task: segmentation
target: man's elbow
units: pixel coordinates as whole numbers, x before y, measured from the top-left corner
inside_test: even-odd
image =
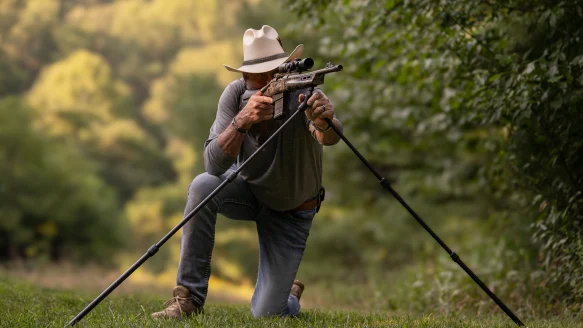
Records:
[[[226,172],[226,169],[223,169],[215,163],[211,163],[209,160],[208,162],[205,158],[205,171],[209,174],[215,176],[220,176]]]

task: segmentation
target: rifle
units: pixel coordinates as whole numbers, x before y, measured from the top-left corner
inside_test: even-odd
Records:
[[[284,117],[288,96],[290,92],[303,89],[312,88],[324,83],[324,76],[329,73],[342,71],[343,65],[335,65],[331,63],[327,63],[325,67],[322,69],[301,73],[310,69],[314,66],[314,61],[310,58],[303,59],[299,59],[280,65],[277,70],[278,70],[274,77],[261,91],[264,95],[272,98],[274,105],[274,114],[273,119],[280,119]]]

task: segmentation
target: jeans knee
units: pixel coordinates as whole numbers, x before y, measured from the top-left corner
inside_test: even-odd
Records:
[[[269,307],[265,306],[253,306],[251,310],[254,317],[257,318],[263,317],[272,316],[276,315],[276,313],[270,311]]]
[[[263,301],[253,302],[251,311],[252,311],[253,316],[257,318],[261,317],[276,316],[285,316],[286,309],[277,306],[275,302]]]
[[[213,176],[205,172],[196,176],[189,186],[188,193],[189,198],[199,202],[206,198],[209,195],[219,186],[222,181],[219,177]]]

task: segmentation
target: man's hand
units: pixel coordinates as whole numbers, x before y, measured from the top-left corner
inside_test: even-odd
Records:
[[[328,118],[333,121],[334,115],[334,108],[328,98],[324,96],[321,92],[315,91],[312,95],[307,102],[307,108],[305,111],[306,116],[313,121],[316,126],[324,131],[328,127],[328,123],[323,118]],[[299,102],[302,103],[305,98],[305,94],[299,94]]]
[[[236,122],[241,128],[245,129],[249,129],[253,124],[258,123],[262,121],[272,119],[274,115],[273,99],[270,97],[263,96],[262,92],[258,90],[258,92],[250,97],[245,107],[237,114],[236,118]]]

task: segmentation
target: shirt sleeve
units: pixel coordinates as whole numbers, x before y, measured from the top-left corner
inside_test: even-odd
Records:
[[[226,87],[219,100],[217,112],[215,120],[210,130],[209,136],[204,145],[204,165],[207,172],[212,175],[219,176],[228,170],[236,160],[236,157],[228,156],[218,144],[218,137],[228,126],[237,113],[239,97],[238,87],[234,81]]]

